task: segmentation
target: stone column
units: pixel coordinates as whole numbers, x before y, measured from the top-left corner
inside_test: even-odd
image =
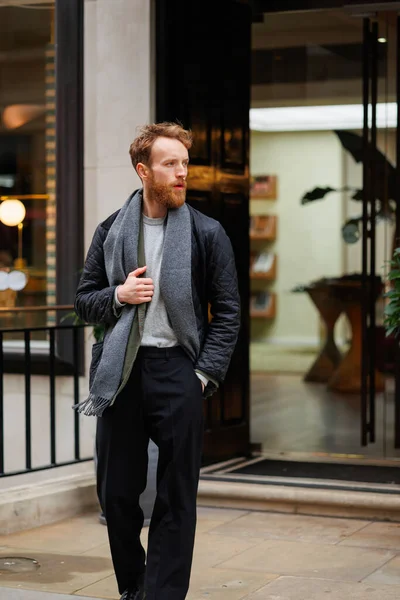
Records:
[[[131,192],[139,185],[139,181],[131,165],[128,150],[138,127],[153,120],[152,100],[155,75],[152,65],[152,1],[146,0],[85,0],[85,243],[87,248],[96,224],[119,208]]]
[[[89,247],[96,225],[121,207],[131,192],[141,185],[132,167],[128,151],[138,127],[154,120],[153,97],[155,74],[153,66],[153,36],[152,15],[153,0],[85,0],[85,134],[84,138],[85,156],[84,160],[85,180],[85,249]],[[147,488],[142,498],[142,506],[147,520],[150,516],[155,496],[155,471],[158,455],[157,448],[151,443],[149,450],[149,475]],[[86,365],[88,370],[93,339],[89,334]]]

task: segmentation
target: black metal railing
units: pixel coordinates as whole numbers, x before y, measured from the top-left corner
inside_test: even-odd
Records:
[[[81,457],[80,438],[80,415],[75,411],[71,411],[73,422],[73,459],[66,461],[57,461],[57,430],[56,425],[57,401],[57,364],[59,358],[57,352],[57,343],[60,336],[72,335],[72,345],[73,351],[67,377],[71,377],[72,383],[71,407],[80,401],[80,369],[82,364],[81,357],[83,348],[81,331],[88,325],[82,324],[61,324],[26,328],[12,328],[0,329],[0,477],[4,477],[69,465],[81,462],[92,460],[93,456]],[[19,351],[23,357],[23,367],[21,375],[24,380],[24,406],[25,418],[20,427],[25,429],[25,466],[17,470],[5,471],[5,410],[4,405],[6,389],[5,383],[7,375],[5,366],[6,362],[7,352],[5,345],[11,336],[14,342],[16,337],[20,337],[21,345]],[[48,342],[48,351],[44,357],[48,364],[47,370],[49,402],[49,436],[50,446],[48,450],[49,463],[38,466],[32,466],[32,379],[35,375],[32,368],[35,360],[35,353],[32,347],[32,335],[42,334]],[[0,313],[7,312],[23,312],[27,310],[54,312],[74,310],[72,306],[49,306],[26,308],[0,309]]]

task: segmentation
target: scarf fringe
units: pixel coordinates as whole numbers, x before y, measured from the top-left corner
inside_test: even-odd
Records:
[[[110,406],[113,400],[104,398],[90,394],[88,398],[84,401],[72,406],[72,408],[78,412],[87,416],[92,416],[101,417],[106,408]]]

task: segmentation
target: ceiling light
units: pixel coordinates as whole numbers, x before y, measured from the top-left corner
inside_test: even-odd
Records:
[[[387,41],[388,40],[384,37],[379,37],[377,41],[380,43],[386,43]]]
[[[363,104],[358,104],[348,105],[304,106],[272,108],[256,108],[250,109],[250,129],[254,131],[276,132],[303,131],[318,131],[363,129]],[[381,103],[377,105],[377,128],[397,128],[397,102],[387,103]],[[371,122],[371,110],[369,110],[369,119]]]

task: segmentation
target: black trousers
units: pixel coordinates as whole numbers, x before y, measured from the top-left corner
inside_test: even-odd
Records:
[[[96,442],[98,460],[97,473],[98,494],[102,510],[106,516],[111,553],[120,593],[133,586],[145,572],[146,600],[184,600],[189,586],[196,522],[196,503],[203,435],[203,408],[201,383],[194,371],[192,362],[180,347],[164,349],[141,347],[128,383],[110,408],[98,419]],[[144,518],[138,499],[146,486],[148,459],[147,450],[150,437],[159,448],[157,476],[157,493],[149,530],[147,560],[139,538]]]

